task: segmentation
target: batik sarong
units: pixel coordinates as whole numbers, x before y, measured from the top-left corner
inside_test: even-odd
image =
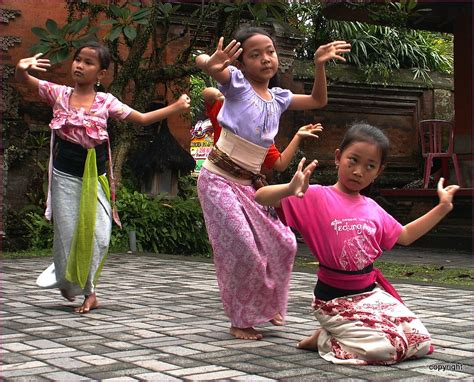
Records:
[[[388,365],[400,362],[406,359],[422,357],[432,352],[431,338],[427,330],[418,318],[405,305],[383,290],[377,288],[370,292],[338,298],[328,301],[315,299],[313,303],[314,313],[322,328],[318,341],[318,348],[320,356],[328,361],[338,364],[381,365]]]
[[[246,328],[270,321],[279,313],[284,317],[286,315],[289,285],[294,258],[296,254],[296,240],[291,230],[280,222],[276,217],[272,217],[267,207],[261,206],[254,201],[255,191],[252,186],[239,184],[226,179],[203,168],[200,173],[198,181],[198,191],[211,244],[219,289],[225,312],[230,319],[232,326],[239,328]]]

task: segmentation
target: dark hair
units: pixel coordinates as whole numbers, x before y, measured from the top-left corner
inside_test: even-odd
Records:
[[[94,50],[97,52],[101,70],[102,69],[108,69],[110,64],[111,58],[109,50],[106,46],[102,45],[95,41],[91,41],[82,45],[78,48],[74,54],[73,59],[75,59],[84,48],[89,48]]]
[[[347,130],[341,143],[339,147],[341,153],[350,145],[355,142],[367,142],[375,144],[379,148],[381,152],[381,165],[385,164],[388,154],[390,144],[387,137],[382,130],[367,123],[361,122],[356,122]]]
[[[242,46],[247,39],[255,35],[261,34],[270,38],[276,50],[276,45],[275,41],[271,35],[265,29],[257,27],[245,26],[246,27],[242,27],[236,31],[234,35],[234,39],[238,42],[240,42],[241,46]],[[241,54],[237,60],[242,61],[242,55]]]

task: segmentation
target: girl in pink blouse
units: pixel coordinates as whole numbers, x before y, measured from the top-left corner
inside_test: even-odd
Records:
[[[16,80],[39,92],[40,97],[53,108],[53,118],[50,124],[52,132],[49,177],[49,187],[46,216],[49,220],[53,217],[54,229],[54,270],[55,280],[45,287],[60,289],[62,296],[72,302],[77,294],[86,296],[82,305],[74,309],[77,313],[86,313],[98,307],[95,286],[106,257],[111,234],[112,219],[120,225],[115,209],[111,207],[110,200],[112,196],[112,205],[115,196],[107,121],[110,117],[141,125],[149,125],[175,114],[187,111],[190,106],[190,98],[183,94],[176,102],[164,108],[146,113],[142,113],[131,108],[117,99],[112,94],[96,91],[110,64],[110,54],[107,48],[95,42],[90,42],[81,47],[75,52],[71,68],[74,88],[41,80],[31,75],[30,71],[45,72],[51,66],[49,59],[41,58],[41,53],[29,58],[21,59],[16,66],[15,76]],[[107,159],[109,163],[110,190],[105,172]]]
[[[300,163],[298,169],[290,183],[265,187],[258,190],[255,198],[258,203],[278,207],[278,213],[286,224],[298,230],[319,262],[318,280],[314,290],[313,312],[322,327],[298,343],[299,348],[318,351],[322,358],[337,364],[392,364],[414,357],[421,357],[432,352],[431,337],[419,318],[404,305],[396,291],[372,264],[386,250],[391,249],[395,244],[408,245],[429,231],[453,209],[452,199],[459,186],[455,185],[443,186],[443,177],[438,184],[439,204],[419,218],[403,226],[399,223],[370,198],[360,195],[360,191],[370,185],[384,169],[389,146],[388,139],[381,130],[368,124],[360,123],[352,126],[347,132],[340,146],[335,152],[335,160],[339,178],[334,186],[309,185],[309,179],[317,164],[314,160],[303,170],[304,158]]]

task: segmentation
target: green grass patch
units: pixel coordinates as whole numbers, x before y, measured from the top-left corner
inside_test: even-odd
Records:
[[[376,261],[375,264],[382,272],[387,279],[394,280],[420,282],[431,284],[447,285],[469,287],[473,287],[474,272],[472,268],[448,268],[443,266],[431,265],[423,265],[405,264],[382,261]],[[27,250],[15,252],[4,252],[0,255],[2,259],[30,258],[41,257],[52,257],[52,249],[41,249],[39,250]],[[294,270],[315,273],[317,268],[318,264],[313,258],[301,257],[296,257],[295,262]],[[195,256],[191,256],[196,259],[210,260],[204,256]],[[177,255],[169,255],[170,258],[175,256],[180,257]],[[182,256],[179,258],[190,258],[187,256]],[[115,254],[115,251],[110,252]],[[139,255],[138,253],[133,255]]]
[[[432,284],[448,285],[468,287],[473,287],[474,272],[471,268],[447,268],[443,266],[431,265],[424,265],[404,264],[381,261],[376,261],[375,266],[380,269],[387,279],[394,280],[420,282]],[[314,259],[310,258],[297,257],[295,261],[295,270],[301,271],[316,272],[318,264]]]
[[[52,249],[37,249],[33,250],[25,250],[13,252],[3,252],[0,254],[0,258],[5,259],[29,258],[44,257],[52,257],[53,255]]]

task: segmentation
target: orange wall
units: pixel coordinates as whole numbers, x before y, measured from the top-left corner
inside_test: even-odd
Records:
[[[21,38],[21,43],[15,45],[9,48],[6,53],[2,52],[0,56],[3,64],[14,65],[22,58],[30,56],[29,48],[38,41],[37,37],[31,32],[31,28],[36,27],[45,27],[46,20],[50,18],[54,20],[61,26],[66,22],[67,16],[66,1],[60,0],[0,0],[0,6],[4,9],[13,9],[21,11],[21,15],[10,20],[8,24],[0,24],[0,29],[2,36],[16,36]],[[189,150],[190,135],[189,132],[190,123],[186,120],[178,116],[168,119],[168,125],[172,133],[178,141],[185,149]],[[38,77],[51,81],[72,86],[74,86],[70,76],[70,66],[71,60],[56,65],[47,73],[38,74]],[[172,62],[186,41],[180,41],[169,46],[167,57],[167,62]],[[25,100],[30,101],[40,101],[35,93],[15,84],[15,86],[20,92]],[[108,77],[103,81],[106,87],[110,82],[113,71],[113,67],[111,66]],[[172,103],[174,98],[172,92],[168,90],[166,97],[168,103]]]

